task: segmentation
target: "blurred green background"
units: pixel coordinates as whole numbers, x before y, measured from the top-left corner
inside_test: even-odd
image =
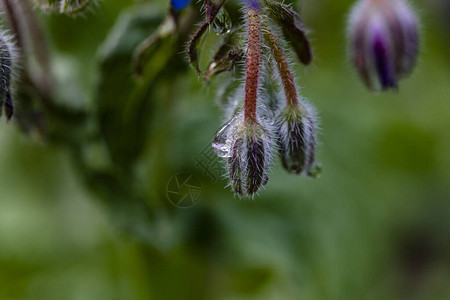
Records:
[[[109,125],[115,115],[108,111],[127,111],[132,103],[121,95],[129,83],[114,75],[130,62],[129,50],[154,30],[166,12],[167,1],[103,0],[95,11],[78,18],[40,14],[51,48],[52,69],[55,75],[55,86],[65,106],[103,112],[96,120],[110,145],[125,137],[125,146],[106,159],[104,144],[94,143],[82,151],[90,163],[99,169],[111,159],[121,165],[132,164],[131,170],[112,169],[129,190],[139,190],[138,197],[129,197],[112,181],[107,184],[88,176],[77,164],[70,149],[76,146],[48,142],[32,135],[25,135],[13,124],[1,124],[0,132],[0,299],[329,299],[450,299],[450,33],[447,21],[450,11],[442,8],[447,1],[412,0],[421,18],[422,41],[420,58],[413,75],[400,82],[400,91],[380,94],[368,93],[347,61],[345,37],[346,16],[353,2],[348,0],[304,0],[301,6],[315,51],[315,63],[309,67],[298,66],[296,71],[303,95],[317,106],[321,120],[319,159],[323,167],[321,179],[290,176],[275,163],[267,188],[252,200],[234,198],[224,179],[212,180],[196,164],[195,158],[209,145],[214,134],[223,122],[221,111],[215,101],[219,80],[207,88],[184,63],[186,54],[177,52],[178,62],[168,61],[161,72],[166,74],[147,91],[137,90],[146,102],[137,108],[147,113],[123,137]],[[169,179],[181,172],[188,172],[200,179],[203,189],[199,203],[188,209],[175,208],[167,199],[166,190]],[[138,15],[146,26],[128,31],[127,19]],[[141,147],[139,155],[128,149],[127,134]],[[153,60],[150,70],[160,68]]]

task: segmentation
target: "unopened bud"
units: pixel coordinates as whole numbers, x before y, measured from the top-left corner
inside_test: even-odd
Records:
[[[314,111],[309,105],[302,105],[294,108],[287,106],[281,114],[280,114],[278,122],[278,129],[280,153],[283,166],[289,173],[301,174],[305,172],[310,176],[309,172],[315,161],[316,137],[316,129]]]
[[[239,113],[218,132],[212,144],[214,149],[219,156],[227,159],[227,168],[231,186],[235,193],[240,196],[253,196],[268,180],[268,173],[271,151],[271,140],[269,132],[259,122],[248,122],[244,121],[243,112]]]
[[[417,25],[418,21],[414,13],[408,4],[403,0],[360,0],[355,6],[352,11],[348,28],[350,40],[351,57],[354,65],[367,87],[373,90],[381,89],[384,90],[397,87],[397,81],[411,72],[416,62],[419,41]]]
[[[0,114],[4,109],[7,120],[10,120],[12,117],[14,112],[14,108],[12,100],[12,91],[13,72],[15,68],[13,64],[13,58],[15,57],[14,46],[11,41],[10,37],[6,35],[2,32],[0,32]]]
[[[269,165],[270,155],[270,138],[265,129],[257,123],[252,124],[245,124],[232,146],[232,150],[231,157],[228,158],[228,169],[231,185],[235,193],[241,196],[252,196],[268,181],[268,177],[267,173]]]

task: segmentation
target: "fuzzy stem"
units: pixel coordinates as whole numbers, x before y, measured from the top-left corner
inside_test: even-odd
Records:
[[[294,78],[293,74],[290,69],[288,61],[277,39],[270,28],[266,22],[264,22],[264,37],[273,55],[276,62],[283,86],[286,98],[287,104],[290,108],[295,108],[298,104],[298,96]]]
[[[258,90],[258,83],[260,68],[260,54],[261,42],[260,38],[261,32],[260,16],[259,13],[251,8],[249,8],[247,13],[248,17],[248,44],[246,56],[246,71],[245,94],[245,121],[256,121],[256,113]]]

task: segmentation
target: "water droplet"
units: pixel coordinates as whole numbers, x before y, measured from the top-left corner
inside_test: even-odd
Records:
[[[231,156],[231,146],[227,141],[227,136],[228,128],[226,127],[222,127],[217,133],[214,138],[212,142],[212,146],[215,153],[218,157],[226,158]]]
[[[213,24],[213,29],[217,35],[223,35],[228,33],[231,31],[232,25],[231,19],[227,11],[223,8],[222,8],[214,20]]]
[[[243,121],[243,114],[237,114],[220,129],[216,134],[212,142],[212,147],[216,155],[222,158],[227,158],[231,157],[232,153],[232,144],[236,137],[239,126]]]

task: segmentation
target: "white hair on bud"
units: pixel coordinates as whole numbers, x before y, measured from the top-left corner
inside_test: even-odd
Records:
[[[268,180],[272,149],[272,139],[268,130],[263,125],[258,122],[254,123],[242,122],[236,124],[234,130],[236,131],[235,136],[231,145],[231,150],[230,157],[227,157],[227,161],[229,181],[229,186],[231,186],[237,196],[253,197]],[[248,152],[251,150],[258,152]]]
[[[18,76],[19,64],[18,53],[13,36],[8,33],[8,31],[0,27],[0,98],[2,111],[6,111],[6,116],[8,120],[14,115],[15,87]]]
[[[281,112],[277,120],[278,139],[283,166],[290,172],[301,174],[308,172],[315,160],[315,156],[317,141],[317,116],[315,108],[303,99],[302,99],[297,108],[287,107]]]

